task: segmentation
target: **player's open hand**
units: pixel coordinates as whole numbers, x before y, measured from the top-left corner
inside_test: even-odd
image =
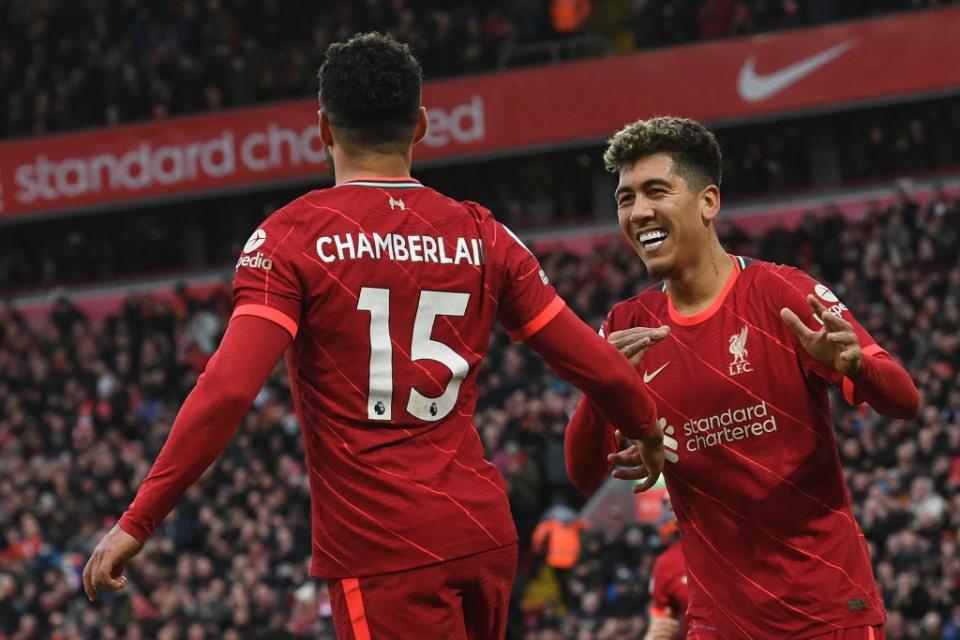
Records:
[[[862,361],[862,354],[857,336],[851,324],[835,313],[829,311],[812,295],[808,295],[807,299],[815,314],[823,323],[823,327],[818,331],[813,331],[791,310],[787,308],[781,309],[781,317],[784,322],[799,339],[802,345],[810,355],[823,364],[833,368],[847,376],[854,376],[859,373]]]
[[[643,640],[676,640],[680,630],[680,625],[679,620],[673,617],[673,613],[670,608],[666,608],[665,616],[655,616],[651,615],[651,624]]]
[[[661,428],[657,425],[652,433],[643,441],[627,440],[631,443],[629,447],[618,452],[608,455],[608,461],[613,463],[616,467],[613,472],[613,477],[625,480],[641,481],[633,487],[633,493],[640,493],[648,490],[653,487],[661,475],[664,464],[664,452]],[[623,437],[618,429],[615,434],[620,441]]]
[[[658,327],[636,327],[624,330],[612,332],[608,337],[608,341],[616,347],[630,362],[634,367],[638,366],[640,360],[650,347],[667,337],[670,331],[669,325]]]
[[[83,577],[84,589],[88,598],[92,602],[98,598],[98,589],[102,588],[108,591],[117,591],[126,587],[128,581],[126,577],[122,575],[126,562],[137,554],[144,546],[136,539],[115,525],[110,531],[101,538],[94,550],[83,571]]]

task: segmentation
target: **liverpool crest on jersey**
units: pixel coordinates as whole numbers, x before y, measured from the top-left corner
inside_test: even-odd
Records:
[[[729,375],[733,376],[752,371],[752,368],[748,359],[748,351],[746,346],[748,334],[748,327],[744,326],[738,334],[731,335],[729,339],[729,351],[732,355],[733,359],[729,366]]]

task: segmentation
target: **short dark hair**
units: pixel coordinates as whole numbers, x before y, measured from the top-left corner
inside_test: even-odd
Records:
[[[716,137],[700,123],[690,119],[671,117],[657,117],[647,120],[637,120],[619,131],[609,140],[603,158],[606,167],[610,172],[618,173],[643,158],[663,152],[672,158],[675,171],[697,190],[712,184],[719,187],[721,182],[721,150]]]
[[[356,35],[344,42],[331,44],[326,51],[326,58],[319,71],[320,103],[332,126],[351,143],[375,147],[407,144],[411,142],[418,121],[421,102],[422,68],[406,44],[399,43],[390,36],[373,32]]]

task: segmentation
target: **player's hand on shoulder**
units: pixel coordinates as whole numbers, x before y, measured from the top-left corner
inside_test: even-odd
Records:
[[[639,364],[640,360],[650,347],[667,337],[670,331],[669,325],[658,327],[638,327],[612,332],[608,337],[608,341],[616,347],[631,363],[635,367]]]
[[[816,317],[822,321],[823,325],[817,332],[811,329],[790,309],[785,307],[781,309],[781,318],[790,330],[797,336],[805,350],[815,359],[825,365],[833,368],[847,376],[855,376],[859,373],[862,361],[862,354],[857,336],[851,324],[840,316],[826,309],[812,293],[807,299]]]
[[[128,582],[126,577],[122,575],[126,562],[137,554],[143,548],[143,544],[116,525],[108,533],[103,536],[96,546],[83,571],[83,579],[84,589],[88,598],[92,602],[98,598],[98,589],[104,589],[108,591],[117,591],[125,588]]]
[[[651,616],[651,623],[643,640],[677,640],[680,628],[679,620],[673,617],[669,608],[666,616]]]
[[[613,472],[613,477],[624,480],[641,481],[633,487],[634,493],[640,493],[648,490],[654,486],[662,472],[665,461],[661,427],[656,422],[654,428],[643,441],[628,440],[630,446],[616,453],[608,455],[608,461],[613,463],[616,467]],[[617,439],[622,439],[622,434],[616,430]]]

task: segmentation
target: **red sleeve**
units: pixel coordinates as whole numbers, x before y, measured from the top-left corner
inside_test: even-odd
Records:
[[[823,326],[822,322],[815,316],[811,307],[806,298],[808,294],[813,294],[828,310],[838,315],[851,324],[864,352],[873,347],[879,348],[873,338],[859,323],[848,309],[833,292],[801,270],[790,267],[781,267],[777,270],[786,286],[777,287],[781,297],[781,305],[789,308],[814,331],[819,331]],[[798,338],[786,329],[803,369],[808,377],[815,376],[831,384],[840,385],[844,377],[838,371],[817,361],[802,347]]]
[[[585,396],[578,405],[566,429],[564,440],[564,454],[567,473],[573,485],[582,491],[592,492],[602,484],[610,472],[612,465],[607,459],[608,455],[616,452],[618,448],[614,427],[604,418],[602,414]]]
[[[864,357],[861,372],[853,380],[822,364],[807,353],[791,333],[796,350],[805,372],[815,375],[832,384],[840,385],[845,399],[851,404],[859,404],[865,401],[879,413],[890,417],[908,419],[916,416],[919,409],[919,395],[909,374],[884,351],[832,291],[799,269],[783,268],[785,279],[789,286],[783,288],[789,307],[814,330],[818,330],[823,326],[814,315],[806,297],[809,293],[815,295],[829,311],[836,313],[851,324],[857,336]]]
[[[169,436],[151,470],[129,508],[119,521],[119,527],[143,543],[175,505],[185,491],[224,450],[269,374],[290,342],[290,335],[274,322],[252,317],[239,317],[230,322],[221,344],[178,413]]]
[[[919,409],[919,394],[908,372],[879,347],[874,345],[863,350],[863,357],[860,371],[854,379],[844,378],[843,385],[844,397],[852,404],[856,405],[866,401],[876,412],[889,417],[903,419],[911,419],[917,416]]]
[[[630,438],[641,438],[651,429],[656,419],[655,405],[647,393],[640,376],[618,351],[578,318],[572,311],[565,307],[547,325],[528,340],[527,344],[541,355],[561,378],[581,388],[606,420],[619,426],[624,435]]]
[[[592,492],[601,485],[608,476],[613,465],[607,459],[608,455],[616,452],[619,448],[615,433],[615,427],[605,419],[599,408],[591,402],[588,397],[584,397],[578,404],[566,429],[564,440],[564,452],[567,474],[574,486],[585,492]],[[601,325],[599,333],[601,338],[606,338],[613,329],[613,309]]]
[[[247,241],[237,262],[233,294],[234,308],[233,317],[246,316],[257,316],[279,324],[295,339],[300,319],[302,298],[301,281],[296,270],[300,252],[304,248],[295,223],[287,212],[281,209],[256,229]]]
[[[524,341],[542,329],[565,308],[565,304],[551,285],[538,260],[516,236],[505,226],[492,220],[492,226],[488,238],[492,252],[502,267],[502,286],[499,299],[499,318],[513,341]]]

